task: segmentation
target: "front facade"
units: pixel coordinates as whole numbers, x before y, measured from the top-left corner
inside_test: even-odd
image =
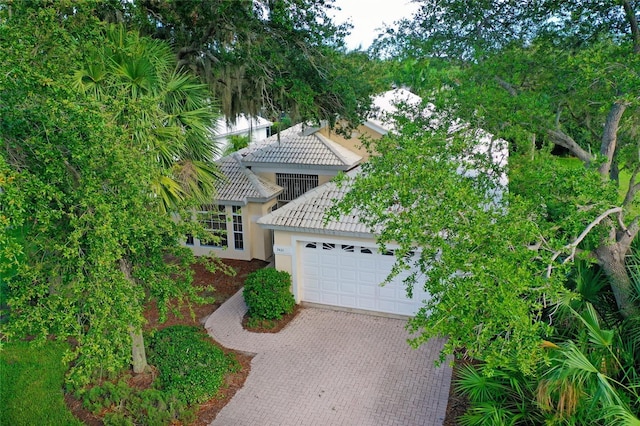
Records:
[[[262,141],[253,142],[246,148],[218,160],[218,164],[225,179],[217,185],[217,198],[209,205],[203,206],[194,214],[206,229],[215,233],[218,237],[209,241],[187,236],[185,244],[198,256],[213,254],[224,259],[250,260],[255,259],[266,260],[273,257],[274,232],[257,225],[258,219],[296,199],[309,191],[327,183],[339,173],[354,169],[363,158],[320,134],[317,129],[298,125]]]
[[[185,245],[191,248],[195,255],[201,256],[213,254],[222,258],[242,260],[261,259],[268,259],[272,254],[272,233],[257,226],[257,219],[269,213],[277,204],[277,197],[282,192],[282,188],[253,174],[243,166],[241,157],[238,153],[219,159],[218,164],[222,173],[227,178],[217,185],[218,198],[209,205],[201,206],[199,211],[194,213],[205,229],[213,232],[219,237],[210,241],[203,241],[193,237],[187,237]]]
[[[209,206],[203,206],[197,214],[203,225],[221,236],[215,241],[202,241],[192,238],[186,241],[196,255],[214,254],[221,258],[246,260],[257,259],[265,260],[273,258],[277,269],[289,272],[293,279],[293,293],[297,303],[314,304],[403,316],[414,315],[429,295],[415,288],[413,298],[408,298],[403,281],[407,274],[401,274],[383,286],[395,261],[393,247],[381,254],[375,242],[375,235],[363,226],[355,214],[345,216],[336,221],[324,223],[326,210],[345,193],[330,181],[340,172],[354,173],[369,154],[362,145],[362,138],[377,139],[387,133],[383,114],[393,112],[394,101],[415,101],[416,97],[408,92],[395,90],[384,94],[374,101],[381,112],[354,131],[351,138],[346,138],[325,127],[315,128],[298,125],[261,141],[252,142],[248,147],[218,161],[226,180],[219,185],[217,199]]]

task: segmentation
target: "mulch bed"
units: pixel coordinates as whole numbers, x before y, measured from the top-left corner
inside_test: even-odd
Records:
[[[220,271],[213,273],[209,272],[204,266],[199,264],[193,265],[194,273],[194,285],[211,285],[215,288],[213,295],[216,301],[212,304],[191,306],[195,316],[190,315],[189,307],[185,306],[179,310],[179,315],[170,312],[164,322],[160,323],[158,310],[156,304],[150,304],[144,314],[148,322],[144,330],[161,329],[169,326],[180,325],[203,326],[208,316],[223,303],[241,289],[248,274],[266,266],[267,263],[259,260],[243,261],[225,260],[224,263],[235,270],[235,275],[226,275]],[[225,384],[216,397],[202,404],[197,413],[197,420],[191,425],[196,426],[205,426],[212,422],[218,413],[233,397],[237,391],[241,389],[250,371],[252,355],[223,348],[228,353],[233,352],[241,366],[240,372],[228,376]],[[72,413],[84,423],[90,426],[103,426],[102,418],[82,408],[82,403],[71,395],[65,395],[65,400]],[[131,378],[130,385],[143,389],[150,386],[154,377],[153,369],[151,373],[137,375]]]
[[[144,313],[147,320],[146,330],[159,329],[174,325],[182,325],[203,326],[208,316],[223,303],[241,289],[248,274],[266,266],[267,263],[259,260],[243,261],[225,260],[224,263],[236,271],[236,275],[226,275],[220,271],[213,273],[209,272],[203,265],[198,264],[194,265],[194,285],[213,285],[215,301],[213,304],[191,306],[195,316],[192,318],[188,307],[181,307],[179,316],[169,312],[166,320],[160,324],[158,310],[155,304],[151,304]],[[237,373],[230,375],[217,396],[201,405],[197,413],[197,420],[191,425],[196,426],[205,426],[212,422],[220,411],[233,397],[237,391],[241,389],[250,371],[252,355],[223,348],[227,353],[233,352],[241,366],[241,370]],[[468,406],[468,402],[453,391],[453,382],[457,376],[457,372],[463,363],[457,361],[452,376],[452,384],[449,395],[449,399],[444,426],[457,426],[456,418],[465,412]],[[99,426],[103,425],[101,418],[82,408],[82,402],[69,395],[65,395],[65,400],[69,408],[78,419],[90,426]],[[289,324],[303,308],[296,304],[294,312],[285,316],[272,328],[254,328],[249,331],[258,332],[277,333]],[[152,369],[151,373],[136,375],[130,379],[130,385],[140,388],[150,387],[155,375]]]
[[[244,315],[242,323],[244,329],[252,332],[263,333],[278,333],[288,325],[298,314],[303,308],[299,305],[295,305],[292,313],[283,315],[281,318],[273,323],[272,326],[263,326],[249,327],[248,324],[249,318],[247,314]]]
[[[458,379],[460,370],[470,362],[463,359],[456,359],[453,367],[452,378],[449,393],[448,402],[445,419],[442,426],[459,426],[457,419],[465,413],[469,407],[469,402],[466,397],[458,394],[455,390],[455,381]]]

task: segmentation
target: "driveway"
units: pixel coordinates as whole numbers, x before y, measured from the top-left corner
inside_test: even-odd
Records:
[[[452,369],[447,365],[435,368],[434,363],[444,342],[444,339],[433,339],[416,350],[409,347],[406,341],[408,335],[404,328],[406,321],[360,314],[312,308],[304,308],[289,325],[277,334],[258,334],[242,330],[241,319],[247,309],[240,291],[215,311],[207,320],[205,326],[212,337],[226,347],[256,354],[252,361],[251,371],[244,385],[218,415],[211,425],[229,426],[236,425],[284,426],[303,425],[347,425],[351,426],[396,425],[442,425],[445,415]]]

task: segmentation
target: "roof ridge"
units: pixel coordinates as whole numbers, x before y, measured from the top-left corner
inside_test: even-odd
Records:
[[[252,171],[245,167],[242,161],[242,157],[238,154],[234,152],[234,158],[240,167],[240,171],[245,175],[252,185],[259,193],[262,197],[267,198],[270,194],[266,190],[259,176],[255,175]]]

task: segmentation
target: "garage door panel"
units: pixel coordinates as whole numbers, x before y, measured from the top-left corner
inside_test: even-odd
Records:
[[[390,286],[388,283],[387,285],[380,287],[379,296],[383,299],[387,299],[396,300],[401,298],[402,294],[402,292],[398,290],[396,286]]]
[[[321,303],[322,298],[321,300],[320,292],[315,290],[310,289],[307,287],[304,292],[304,300],[315,303]]]
[[[333,293],[337,293],[339,290],[339,285],[337,280],[324,280],[320,282],[320,290],[326,292]]]
[[[323,293],[322,292],[319,303],[338,306],[341,306],[339,298],[337,294]]]
[[[376,297],[377,292],[376,291],[376,286],[368,285],[359,285],[358,288],[358,293],[361,297],[366,298],[372,298]]]
[[[319,278],[322,281],[336,281],[338,278],[338,271],[339,270],[334,267],[325,267],[323,270],[322,268]]]
[[[334,268],[334,269],[339,266],[339,264],[337,256],[336,256],[330,255],[332,256],[320,257],[320,261],[319,266],[322,268]],[[323,269],[323,272],[325,272],[325,269]]]
[[[360,270],[375,270],[376,268],[376,263],[373,257],[373,255],[363,255],[367,257],[364,259],[361,258],[357,259],[357,265]],[[368,257],[371,256],[371,258]]]
[[[370,310],[374,311],[378,311],[378,304],[376,299],[371,297],[364,297],[360,296],[359,298],[358,296],[358,309]]]
[[[356,256],[351,253],[343,253],[344,255],[339,258],[339,263],[340,267],[357,269],[359,267],[358,265],[358,261],[357,256]]]
[[[305,301],[330,305],[406,315],[414,315],[428,294],[420,289],[416,291],[413,299],[407,299],[403,279],[409,275],[409,271],[404,271],[384,286],[379,285],[385,281],[395,262],[394,256],[380,254],[375,247],[363,247],[332,243],[319,243],[302,243],[302,279],[301,298]]]
[[[358,271],[358,276],[359,282],[364,283],[366,283],[376,285],[380,283],[380,282],[377,278],[378,274],[370,270],[362,270]]]
[[[339,271],[339,277],[341,281],[346,281],[355,282],[357,279],[357,274],[358,276],[357,270],[351,269],[349,269],[345,270],[343,269]]]
[[[358,306],[356,302],[356,297],[352,296],[344,295],[340,295],[339,299],[340,301],[338,305],[339,306],[353,308],[358,308]]]
[[[339,287],[339,291],[342,293],[349,294],[353,294],[353,295],[357,294],[357,285],[353,282],[340,282]]]
[[[304,272],[304,276],[307,277],[319,277],[319,267],[315,266],[312,264],[305,268]]]

